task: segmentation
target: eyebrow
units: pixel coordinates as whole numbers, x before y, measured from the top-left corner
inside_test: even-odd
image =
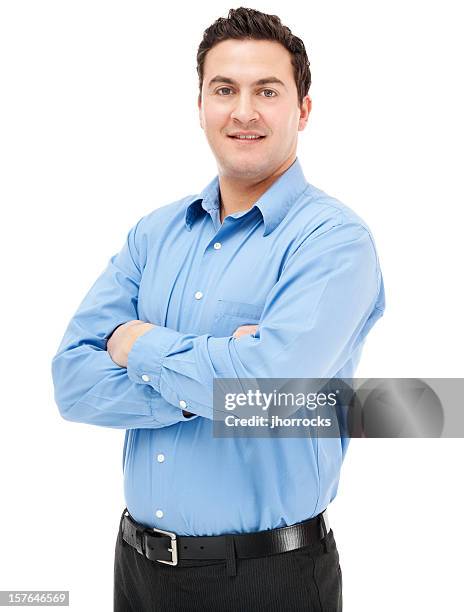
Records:
[[[286,89],[287,89],[285,85],[281,80],[274,76],[270,76],[258,80],[252,83],[252,86],[263,85],[273,83],[282,85]],[[209,88],[213,83],[225,83],[233,85],[237,85],[237,82],[230,78],[225,76],[217,75],[211,79],[208,85]]]

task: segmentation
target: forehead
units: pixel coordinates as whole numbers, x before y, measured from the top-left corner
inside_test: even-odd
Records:
[[[278,42],[265,40],[233,40],[229,39],[216,44],[206,55],[204,66],[204,82],[207,83],[211,77],[218,73],[225,75],[235,80],[244,82],[251,81],[270,74],[279,78],[285,83],[293,81],[293,70],[291,62],[291,55],[287,49]]]

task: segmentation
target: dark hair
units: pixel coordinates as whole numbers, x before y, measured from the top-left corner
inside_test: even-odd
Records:
[[[303,99],[308,93],[311,83],[310,65],[303,41],[292,33],[290,29],[282,24],[279,16],[266,14],[256,10],[241,7],[236,9],[230,9],[227,18],[219,18],[204,31],[203,38],[199,46],[197,54],[197,71],[199,79],[200,96],[203,82],[204,64],[207,52],[216,44],[225,40],[232,39],[242,40],[247,39],[276,41],[283,45],[290,53],[295,82],[297,87],[299,105],[301,106]]]

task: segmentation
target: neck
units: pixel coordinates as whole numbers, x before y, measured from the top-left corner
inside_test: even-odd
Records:
[[[292,164],[296,160],[296,155],[285,162],[275,170],[272,174],[265,178],[260,180],[241,180],[234,177],[223,175],[219,175],[220,195],[220,220],[222,224],[225,217],[236,212],[249,210],[259,198]]]

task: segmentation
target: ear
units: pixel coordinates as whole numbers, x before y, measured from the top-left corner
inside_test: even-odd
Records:
[[[204,129],[202,114],[202,106],[201,101],[202,103],[201,96],[201,91],[198,96],[197,102],[199,114],[199,119],[201,128]]]
[[[306,127],[312,107],[312,101],[309,95],[308,95],[303,98],[302,103],[300,107],[300,115],[298,127],[298,130],[301,131]]]

